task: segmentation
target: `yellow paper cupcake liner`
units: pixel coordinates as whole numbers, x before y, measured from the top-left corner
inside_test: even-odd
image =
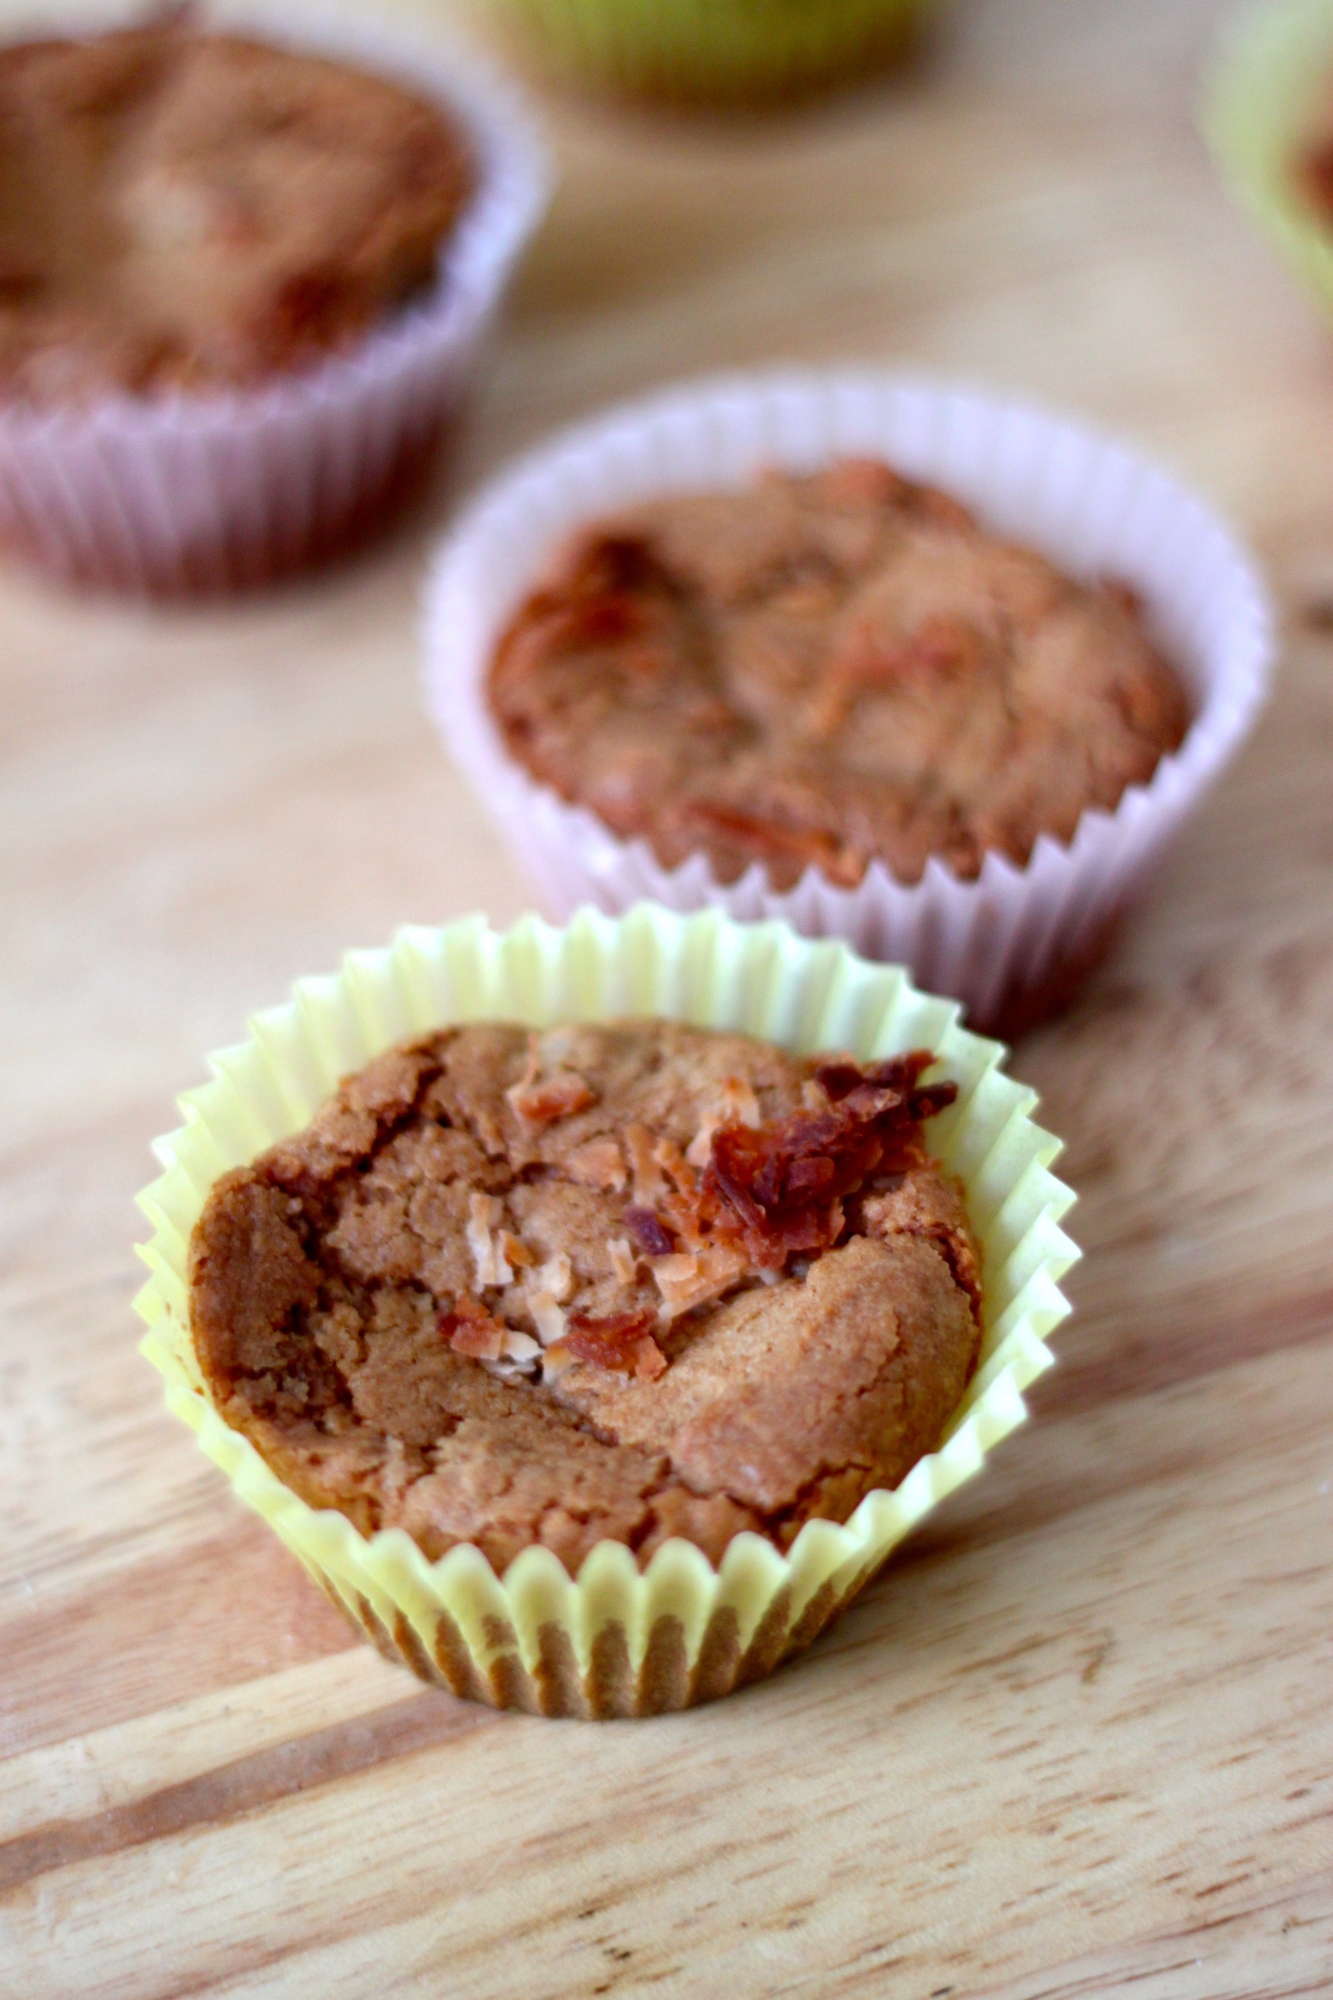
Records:
[[[1301,191],[1295,167],[1304,143],[1333,127],[1333,0],[1282,0],[1241,13],[1224,33],[1205,87],[1201,123],[1217,163],[1238,201],[1250,211],[1292,265],[1333,313],[1333,221],[1323,220]]]
[[[646,904],[615,920],[586,909],[560,930],[532,917],[497,935],[478,916],[438,929],[404,928],[388,949],[349,953],[339,974],[299,981],[292,1001],[254,1016],[248,1041],[209,1057],[213,1081],[179,1099],[185,1125],[154,1147],[165,1172],[139,1198],[155,1232],[141,1253],[152,1275],[135,1304],[150,1328],[142,1350],[165,1377],[167,1402],[313,1577],[388,1656],[463,1697],[550,1714],[600,1717],[657,1713],[710,1699],[765,1674],[816,1635],[917,1523],[981,1466],[988,1451],[1026,1416],[1022,1390],[1053,1361],[1045,1339],[1070,1310],[1058,1282],[1079,1253],[1059,1224],[1075,1197],[1049,1170],[1060,1143],[1032,1122],[1035,1094],[1002,1073],[1003,1048],[960,1027],[957,1004],[921,994],[900,968],[865,962],[839,943],[803,941],[781,924],[739,925],[712,911],[684,918]],[[962,1182],[984,1256],[984,1330],[980,1364],[938,1450],[918,1462],[896,1490],[869,1493],[846,1524],[809,1521],[785,1555],[756,1533],[737,1534],[717,1567],[679,1538],[661,1545],[643,1571],[624,1544],[598,1543],[573,1579],[550,1550],[527,1548],[500,1578],[478,1548],[462,1545],[432,1563],[401,1528],[365,1537],[341,1514],[299,1501],[211,1405],[193,1350],[188,1319],[188,1240],[213,1181],[304,1125],[341,1079],[393,1043],[451,1022],[498,1018],[540,1025],[648,1014],[752,1034],[798,1051],[845,1050],[864,1062],[928,1045],[958,1089],[957,1102],[931,1124],[931,1147]]]
[[[528,49],[547,69],[567,79],[638,96],[679,100],[757,100],[797,94],[891,59],[906,44],[929,0],[472,0],[473,13]]]

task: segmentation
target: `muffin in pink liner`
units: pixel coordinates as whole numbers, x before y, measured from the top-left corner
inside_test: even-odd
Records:
[[[1213,514],[1166,475],[1113,442],[1040,410],[931,382],[850,370],[722,378],[671,390],[574,428],[500,477],[473,505],[440,549],[427,590],[424,670],[428,705],[457,761],[555,914],[589,901],[613,913],[647,897],[679,911],[713,905],[738,920],[781,917],[806,936],[838,936],[866,955],[906,962],[921,981],[964,1001],[977,1023],[1012,1034],[1056,1008],[1106,948],[1118,917],[1159,850],[1246,734],[1267,688],[1272,626],[1264,591],[1248,558]],[[1149,637],[1181,684],[1192,714],[1182,742],[1110,809],[1084,810],[1068,842],[1040,833],[1024,866],[991,849],[968,877],[932,853],[917,881],[898,880],[875,858],[855,886],[838,886],[813,863],[793,886],[778,888],[759,862],[724,881],[702,850],[666,867],[645,838],[621,839],[594,813],[535,780],[510,754],[487,698],[488,681],[499,638],[572,535],[621,511],[668,495],[744,489],[763,470],[808,475],[848,459],[874,459],[965,504],[985,530],[1036,551],[1070,578],[1128,586],[1139,600]]]
[[[518,98],[474,63],[434,45],[386,35],[367,22],[220,4],[200,27],[335,62],[399,84],[443,112],[468,153],[473,185],[458,219],[441,239],[434,285],[348,343],[245,384],[102,390],[32,399],[13,393],[0,403],[0,535],[46,567],[81,583],[168,595],[226,590],[264,582],[338,555],[366,537],[419,484],[459,404],[514,263],[544,206],[547,179],[540,148]],[[41,25],[41,37],[89,35],[118,24],[66,15]]]

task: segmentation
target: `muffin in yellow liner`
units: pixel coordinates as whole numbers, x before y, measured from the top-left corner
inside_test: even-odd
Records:
[[[538,65],[563,80],[645,98],[682,102],[754,102],[796,96],[893,60],[910,40],[929,0],[470,0],[472,15],[530,54]]]
[[[1333,313],[1333,218],[1323,218],[1302,189],[1298,170],[1301,153],[1310,142],[1333,134],[1333,0],[1280,0],[1249,9],[1234,19],[1223,34],[1205,89],[1201,123],[1216,161],[1238,200],[1250,212]]]
[[[339,974],[299,981],[292,1002],[254,1016],[248,1041],[209,1058],[214,1080],[179,1100],[186,1124],[154,1147],[165,1171],[139,1198],[155,1232],[141,1252],[152,1276],[135,1303],[150,1329],[142,1349],[165,1378],[168,1404],[318,1582],[387,1656],[466,1698],[548,1714],[600,1717],[652,1714],[696,1704],[763,1676],[811,1639],[867,1582],[897,1543],[982,1463],[988,1450],[1025,1418],[1022,1390],[1053,1361],[1044,1339],[1070,1310],[1057,1282],[1079,1254],[1059,1223],[1075,1197],[1049,1170],[1060,1143],[1033,1123],[1034,1093],[1002,1074],[1003,1047],[960,1028],[956,1004],[919,993],[900,968],[865,962],[839,943],[805,941],[778,923],[739,925],[712,911],[685,918],[642,904],[617,920],[585,909],[561,930],[532,917],[497,935],[477,916],[440,929],[404,928],[388,949],[349,953]],[[459,1545],[432,1564],[402,1528],[365,1537],[338,1511],[313,1509],[289,1491],[210,1403],[189,1335],[188,1240],[213,1181],[303,1126],[340,1080],[392,1044],[446,1023],[499,1018],[535,1025],[649,1014],[752,1034],[798,1051],[845,1050],[862,1062],[930,1046],[959,1096],[930,1126],[930,1148],[961,1181],[984,1256],[983,1342],[976,1372],[938,1450],[920,1460],[895,1490],[869,1493],[846,1524],[810,1520],[785,1554],[755,1532],[735,1535],[716,1569],[690,1542],[666,1541],[641,1572],[634,1554],[620,1542],[598,1542],[573,1579],[549,1549],[528,1547],[500,1578],[478,1548]]]

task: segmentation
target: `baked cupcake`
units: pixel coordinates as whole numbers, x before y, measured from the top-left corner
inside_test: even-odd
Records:
[[[793,1056],[765,1041],[657,1020],[533,1029],[477,1022],[394,1047],[344,1083],[306,1129],[214,1184],[191,1240],[190,1315],[195,1349],[215,1408],[309,1506],[338,1508],[364,1534],[401,1526],[431,1560],[471,1542],[502,1572],[526,1547],[550,1548],[573,1574],[601,1540],[616,1540],[645,1560],[676,1534],[718,1563],[734,1535],[750,1529],[786,1549],[809,1519],[846,1520],[870,1490],[894,1487],[939,1440],[973,1370],[980,1341],[980,1257],[958,1184],[928,1154],[921,1123],[954,1101],[953,1085],[921,1086],[928,1051],[873,1065]]]
[[[329,1591],[393,1658],[476,1699],[570,1714],[647,1713],[721,1695],[806,1643],[906,1531],[1023,1414],[1019,1390],[1049,1359],[1040,1337],[1068,1310],[1054,1283],[1075,1253],[1055,1223],[1071,1197],[1045,1170],[1055,1146],[1029,1122],[1031,1098],[997,1072],[998,1048],[968,1035],[895,973],[782,933],[643,909],[617,924],[587,915],[559,935],[529,921],[498,940],[475,923],[403,936],[254,1023],[254,1044],[214,1060],[219,1082],[191,1097],[192,1123],[159,1149],[169,1172],[143,1200],[158,1232],[146,1253],[155,1278],[140,1302],[174,1406]]]
[[[89,37],[26,41],[0,49],[0,497],[12,534],[49,560],[90,579],[179,587],[251,581],[332,553],[375,525],[421,474],[438,439],[477,323],[531,215],[536,184],[521,141],[510,147],[490,107],[424,73],[427,94],[384,70],[175,18]]]
[[[680,910],[709,902],[740,918],[779,915],[807,934],[835,934],[965,1001],[978,1023],[1014,1034],[1062,1002],[1101,952],[1147,863],[1246,730],[1264,688],[1271,640],[1264,597],[1240,551],[1195,501],[1120,449],[1034,411],[889,377],[832,374],[729,379],[670,393],[581,426],[495,483],[445,542],[428,592],[427,696],[454,754],[558,913],[587,898],[613,910],[648,895]]]
[[[1041,835],[1068,843],[1088,808],[1114,811],[1129,784],[1147,785],[1162,757],[1178,749],[1189,720],[1184,690],[1151,638],[1134,595],[1113,581],[1076,582],[1035,552],[988,533],[958,501],[872,460],[844,459],[810,476],[771,474],[738,491],[683,493],[588,524],[501,634],[489,676],[490,707],[512,758],[571,804],[591,811],[621,840],[643,839],[667,870],[702,852],[719,882],[731,884],[757,863],[777,891],[791,890],[810,866],[839,887],[856,890],[873,860],[911,886],[935,855],[962,880],[975,880],[989,851],[1025,867]]]
[[[499,32],[545,71],[565,81],[640,98],[681,103],[761,103],[802,94],[867,72],[900,54],[923,12],[923,0],[471,0],[472,12],[482,24]]]
[[[1203,115],[1205,130],[1220,168],[1236,195],[1326,307],[1333,313],[1333,0],[1282,0],[1278,3],[1246,9],[1226,29],[1207,81]]]

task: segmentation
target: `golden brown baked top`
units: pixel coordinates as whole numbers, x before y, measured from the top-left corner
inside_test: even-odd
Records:
[[[434,281],[440,247],[469,196],[474,174],[463,137],[438,111],[388,80],[323,59],[171,23],[82,39],[31,42],[0,49],[0,388],[36,402],[59,402],[113,390],[252,383],[303,365],[354,338]]]
[[[928,1158],[920,1121],[953,1096],[951,1086],[920,1087],[925,1054],[862,1070],[845,1061],[810,1061],[743,1037],[645,1020],[530,1032],[495,1023],[446,1030],[385,1054],[345,1083],[305,1131],[215,1184],[191,1241],[193,1342],[216,1406],[308,1504],[341,1509],[363,1532],[401,1524],[433,1559],[458,1541],[475,1541],[500,1568],[531,1543],[551,1547],[572,1571],[598,1540],[614,1537],[647,1556],[669,1534],[687,1536],[714,1558],[746,1527],[787,1545],[808,1517],[846,1519],[868,1490],[892,1486],[938,1441],[974,1366],[979,1340],[978,1255],[957,1185]]]
[[[916,882],[932,854],[972,878],[992,848],[1025,864],[1040,833],[1068,841],[1086,807],[1114,808],[1128,784],[1149,780],[1162,754],[1178,747],[1188,720],[1182,688],[1155,649],[1129,592],[1073,582],[1039,555],[988,535],[957,502],[871,461],[847,460],[814,477],[768,476],[747,490],[675,496],[594,524],[573,543],[503,635],[490,672],[489,700],[513,757],[567,800],[588,807],[622,838],[644,836],[668,867],[701,850],[727,882],[758,860],[779,888],[790,887],[812,863],[838,885],[855,885],[876,856],[901,882]]]

